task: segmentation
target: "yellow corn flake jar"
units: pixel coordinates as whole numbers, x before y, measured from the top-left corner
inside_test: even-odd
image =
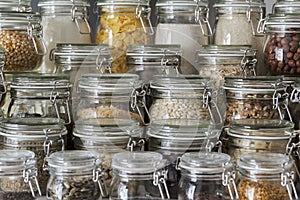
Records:
[[[112,73],[123,73],[127,72],[126,65],[126,52],[129,44],[148,44],[150,39],[149,36],[154,34],[150,21],[150,13],[151,9],[148,1],[144,0],[140,1],[131,1],[127,0],[123,1],[108,1],[104,1],[98,2],[99,12],[101,13],[98,26],[97,31],[95,38],[95,42],[99,44],[102,43],[107,44],[111,47],[113,47],[112,54],[114,60],[112,64]]]

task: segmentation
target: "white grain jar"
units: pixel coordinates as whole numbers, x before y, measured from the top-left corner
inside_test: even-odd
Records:
[[[42,18],[41,23],[43,27],[44,38],[46,46],[48,50],[47,56],[44,57],[43,61],[39,70],[42,73],[53,73],[54,67],[53,63],[49,59],[49,54],[51,49],[55,48],[56,43],[92,43],[91,38],[91,29],[88,20],[88,12],[90,5],[87,1],[81,0],[76,1],[62,0],[55,1],[41,0],[38,4],[39,11]]]

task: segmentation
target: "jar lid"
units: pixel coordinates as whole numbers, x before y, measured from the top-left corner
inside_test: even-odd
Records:
[[[203,139],[219,138],[218,137],[220,133],[220,129],[217,128],[215,124],[214,124],[209,121],[202,120],[186,119],[165,119],[163,120],[154,120],[150,123],[149,128],[147,134],[149,137],[153,137],[163,139],[167,139],[177,141],[175,140],[181,141]]]
[[[250,171],[251,175],[256,174],[261,174],[259,173],[266,174],[283,173],[286,169],[290,169],[293,165],[294,161],[290,159],[288,155],[278,153],[260,152],[256,152],[254,153],[250,153],[242,154],[238,160],[237,163],[240,172],[241,171]]]
[[[287,139],[295,137],[293,133],[294,124],[292,122],[284,120],[274,119],[236,119],[231,122],[227,133],[230,137],[231,136],[239,138],[255,139],[262,140],[276,140]]]
[[[212,152],[189,152],[191,153],[186,153],[182,156],[178,165],[180,169],[184,169],[193,173],[209,174],[218,173],[223,173],[224,169],[231,167],[233,167],[232,163],[230,163],[231,157],[228,155],[224,153]]]
[[[0,120],[0,135],[6,137],[12,137],[15,139],[38,140],[45,140],[46,137],[60,137],[67,134],[67,132],[66,128],[62,119],[54,118],[43,118],[37,117],[35,118],[7,118]]]
[[[139,174],[143,174],[152,173],[165,167],[167,163],[166,162],[163,158],[162,154],[161,154],[157,152],[122,152],[114,155],[113,156],[112,160],[111,167],[113,170],[117,170],[126,173]]]
[[[50,60],[52,60],[56,65],[70,67],[84,67],[87,65],[91,65],[95,67],[100,63],[104,59],[108,60],[107,61],[111,60],[111,55],[110,53],[112,49],[106,44],[94,44],[74,43],[57,43],[55,48],[51,50],[50,56]]]
[[[54,14],[62,14],[66,13],[71,15],[75,14],[80,15],[86,15],[88,11],[87,8],[90,7],[90,3],[88,1],[84,0],[75,0],[77,1],[71,0],[40,0],[37,5],[41,14],[41,15]]]
[[[98,0],[97,5],[98,6],[110,6],[114,5],[119,6],[138,6],[136,5],[143,6],[148,6],[150,5],[150,1],[148,0]]]
[[[198,9],[204,8],[207,11],[208,4],[207,0],[192,1],[188,0],[158,0],[156,3],[156,7],[158,7],[158,12],[170,13],[177,12],[181,12],[179,13],[186,12],[195,12],[196,7]]]
[[[72,170],[79,169],[90,170],[94,169],[101,164],[102,160],[101,159],[96,152],[84,150],[68,150],[64,151],[60,151],[52,153],[47,159],[49,167],[61,170]]]
[[[273,5],[273,9],[272,13],[299,13],[300,11],[300,4],[299,0],[277,0]]]
[[[78,91],[82,97],[98,97],[104,95],[104,94],[112,96],[112,95],[116,95],[118,96],[123,95],[129,98],[133,90],[141,87],[142,83],[139,79],[139,76],[135,74],[83,74],[79,80],[78,87],[79,91]]]
[[[28,12],[32,11],[31,4],[31,0],[1,0],[0,5],[0,11],[3,12],[11,11],[22,12]]]
[[[214,3],[214,7],[242,7],[249,8],[249,6],[253,8],[254,7],[266,7],[266,6],[263,0],[217,0],[215,4]]]
[[[176,91],[184,92],[189,93],[192,91],[208,89],[211,88],[211,81],[209,77],[201,77],[197,75],[180,75],[172,76],[158,75],[154,75],[151,80],[150,83],[150,88],[160,91],[168,90],[173,92],[176,93]]]
[[[278,91],[284,91],[286,87],[283,81],[282,77],[276,76],[256,76],[252,77],[225,77],[225,80],[223,86],[224,89],[232,91],[232,90],[239,91],[248,91],[258,93],[274,92],[275,90]]]
[[[128,138],[134,136],[136,137],[140,135],[141,131],[139,124],[137,121],[129,119],[107,118],[94,118],[96,119],[92,119],[76,120],[75,125],[73,133],[74,136],[82,138],[87,138],[97,140],[123,140],[121,139],[128,141]]]
[[[3,172],[4,176],[8,171],[13,171],[11,170],[21,173],[19,174],[23,174],[23,170],[26,169],[35,167],[36,163],[35,157],[35,153],[29,150],[23,150],[19,149],[21,150],[0,150],[0,176]]]
[[[40,23],[42,17],[38,14],[40,13],[24,12],[16,12],[13,11],[9,12],[0,12],[0,25],[2,30],[24,30],[30,32],[34,35],[38,35],[42,33],[42,27]],[[28,25],[30,24],[31,26]]]
[[[264,32],[267,33],[297,33],[300,31],[292,28],[299,28],[300,26],[300,13],[286,13],[288,14],[283,13],[273,14],[271,13],[267,15],[267,16],[264,23]],[[283,26],[284,28],[285,29],[279,28],[278,27],[278,26]]]

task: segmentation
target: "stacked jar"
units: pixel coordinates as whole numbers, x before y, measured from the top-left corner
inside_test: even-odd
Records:
[[[258,53],[257,57],[259,66],[256,71],[258,75],[266,75],[266,71],[263,66],[263,53],[264,35],[258,32],[259,22],[265,18],[265,3],[261,0],[243,1],[245,0],[217,0],[214,6],[217,15],[214,30],[215,28],[215,32],[213,38],[213,44],[218,45],[250,45],[253,49],[257,49]]]
[[[150,41],[150,36],[154,34],[153,28],[151,24],[150,17],[151,7],[150,9],[149,1],[145,0],[106,0],[104,1],[98,1],[97,5],[98,7],[99,19],[99,23],[96,28],[95,42],[99,44],[103,43],[108,45],[113,48],[111,54],[112,52],[113,61],[111,69],[112,73],[126,73],[128,70],[126,66],[126,52],[129,44],[148,44]]]
[[[53,73],[55,68],[53,64],[49,58],[51,49],[55,48],[56,43],[92,43],[91,36],[91,30],[90,25],[88,21],[90,4],[87,1],[81,0],[72,1],[68,0],[56,0],[54,1],[42,0],[38,2],[39,13],[41,14],[41,24],[43,27],[43,29],[45,44],[48,50],[47,54],[44,57],[39,72],[44,73]]]
[[[41,188],[42,194],[44,195],[46,190],[47,182],[49,177],[49,173],[43,170],[44,160],[53,152],[64,150],[64,147],[66,140],[67,131],[63,121],[56,118],[8,118],[0,121],[0,149],[17,150],[21,149],[24,150],[30,150],[34,152],[36,156],[37,168],[37,178]]]
[[[177,44],[181,45],[182,50],[181,69],[184,74],[198,74],[195,66],[196,66],[194,57],[195,51],[203,45],[209,44],[209,37],[212,36],[212,31],[208,19],[209,11],[208,6],[208,2],[205,0],[198,1],[178,0],[158,0],[156,3],[156,7],[157,25],[155,39],[155,44]]]
[[[148,151],[153,151],[161,153],[168,162],[167,168],[168,172],[166,181],[171,199],[177,199],[178,195],[178,182],[180,178],[181,174],[176,168],[176,163],[178,159],[182,155],[187,152],[195,152],[204,151],[209,152],[214,150],[218,148],[219,143],[220,127],[213,123],[209,121],[194,119],[167,119],[163,120],[162,119],[158,120],[153,120],[149,126],[146,136],[147,140],[146,146]]]

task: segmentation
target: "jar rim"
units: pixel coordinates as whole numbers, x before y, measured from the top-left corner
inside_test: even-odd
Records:
[[[134,0],[136,1],[128,0],[97,0],[97,6],[148,6],[150,5],[150,1],[148,0]]]
[[[31,0],[2,0],[0,3],[0,10],[3,11],[9,11],[26,12],[30,12],[32,11],[31,4]]]
[[[5,172],[12,171],[12,170],[16,172],[19,171],[20,171],[21,176],[24,169],[35,167],[36,163],[36,159],[35,154],[33,151],[20,149],[18,150],[0,150],[0,177],[3,173],[5,176]]]
[[[212,57],[210,56],[219,57],[238,57],[251,56],[255,56],[257,51],[257,50],[252,48],[251,45],[203,45],[201,48],[196,51],[197,58],[198,57]]]

